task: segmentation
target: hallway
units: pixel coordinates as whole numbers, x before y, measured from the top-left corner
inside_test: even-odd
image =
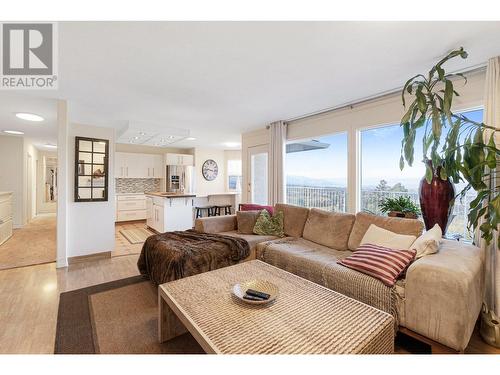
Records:
[[[15,229],[12,237],[0,246],[0,270],[52,262],[56,261],[56,216],[51,214],[36,216],[29,224],[20,229]]]

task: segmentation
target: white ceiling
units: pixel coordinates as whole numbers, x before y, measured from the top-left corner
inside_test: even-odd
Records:
[[[33,144],[38,148],[42,150],[54,150],[44,146],[48,143],[51,144],[57,144],[57,102],[53,99],[41,98],[7,92],[0,92],[0,135],[18,137],[20,136],[9,135],[3,132],[5,130],[14,130],[24,132],[26,137],[32,140]],[[20,119],[14,115],[20,112],[34,113],[43,117],[45,121],[39,122],[33,122]]]
[[[76,122],[120,128],[127,121],[155,123],[159,131],[164,127],[189,130],[196,141],[183,141],[175,145],[189,147],[196,145],[222,147],[223,142],[239,142],[241,132],[259,128],[272,121],[291,118],[400,87],[408,77],[426,70],[447,51],[463,45],[470,54],[466,61],[455,60],[448,66],[451,71],[483,63],[490,57],[500,54],[500,22],[226,22],[65,22],[59,24],[59,91],[30,92],[29,95],[69,99],[70,119]]]

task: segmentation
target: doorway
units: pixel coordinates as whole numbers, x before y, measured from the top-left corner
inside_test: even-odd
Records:
[[[268,145],[261,145],[248,148],[248,157],[247,159],[249,164],[247,169],[249,173],[247,192],[251,203],[263,205],[267,205],[269,201],[269,149]]]

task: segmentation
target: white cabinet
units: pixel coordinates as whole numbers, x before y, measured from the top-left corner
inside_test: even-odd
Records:
[[[153,204],[152,207],[152,216],[150,220],[148,221],[147,225],[156,231],[160,233],[164,233],[164,207],[159,205]]]
[[[161,155],[153,155],[153,167],[152,174],[154,178],[164,178],[164,173],[163,156]]]
[[[4,243],[8,239],[12,236],[13,231],[12,210],[12,193],[8,192],[0,192],[0,244]]]
[[[194,164],[194,157],[193,155],[185,154],[179,154],[167,153],[165,158],[166,162],[166,165],[176,165],[193,166]]]
[[[132,195],[118,195],[116,201],[116,222],[124,221],[143,220],[147,218],[147,204],[145,195],[142,194]]]
[[[115,178],[163,178],[163,170],[162,155],[133,153],[115,152]]]

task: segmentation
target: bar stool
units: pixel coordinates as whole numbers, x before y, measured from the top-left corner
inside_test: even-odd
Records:
[[[215,207],[213,206],[197,206],[195,207],[196,211],[196,218],[200,218],[203,217],[203,211],[206,210],[207,210],[207,215],[208,217],[215,216],[215,212],[214,211]]]
[[[221,216],[221,209],[224,209],[224,215],[231,215],[232,213],[231,211],[232,205],[230,204],[226,205],[218,205],[214,206],[215,212],[214,211],[214,216]]]

